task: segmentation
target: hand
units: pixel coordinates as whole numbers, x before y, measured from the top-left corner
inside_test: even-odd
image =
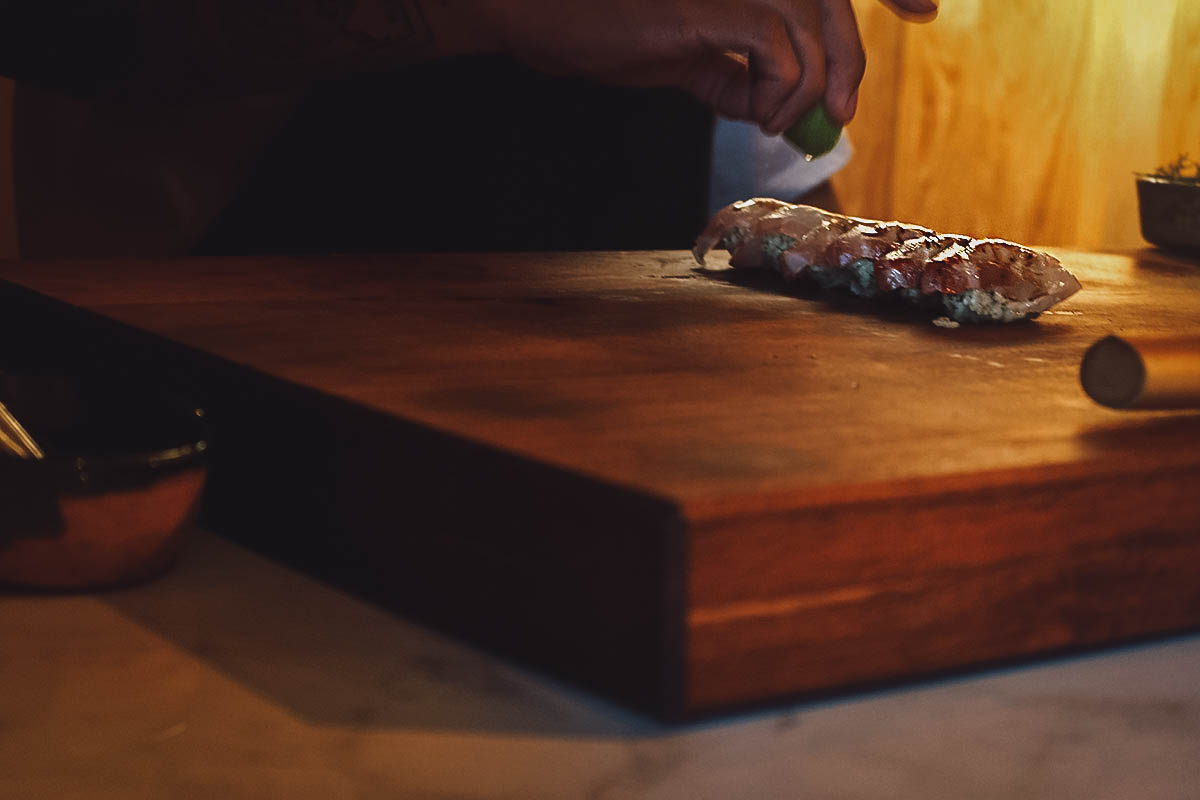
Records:
[[[723,116],[754,121],[768,133],[780,133],[823,97],[832,117],[843,123],[852,119],[866,62],[851,0],[478,0],[482,22],[492,30],[500,49],[542,70],[558,74],[581,74],[610,83],[634,86],[673,86],[686,89]],[[937,13],[934,0],[885,0],[889,6],[914,16]]]

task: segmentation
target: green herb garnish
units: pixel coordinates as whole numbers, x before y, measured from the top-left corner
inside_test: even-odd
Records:
[[[1192,159],[1185,153],[1165,165],[1161,166],[1149,175],[1153,177],[1168,180],[1174,182],[1200,185],[1200,163]]]

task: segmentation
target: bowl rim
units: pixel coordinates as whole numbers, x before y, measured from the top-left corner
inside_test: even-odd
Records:
[[[60,492],[72,494],[128,490],[144,487],[162,478],[191,469],[206,467],[210,447],[208,430],[188,432],[180,436],[178,444],[156,449],[91,453],[81,452],[67,452],[49,453],[42,459],[21,459],[5,456],[5,471],[20,471],[37,480],[49,480]]]
[[[1155,175],[1151,173],[1134,172],[1136,179],[1139,183],[1145,183],[1186,187],[1200,189],[1200,178],[1174,178]]]
[[[183,440],[180,444],[165,448],[143,451],[84,454],[62,453],[47,457],[52,470],[59,476],[60,488],[65,491],[82,492],[116,490],[144,486],[166,476],[204,465],[209,447],[208,437],[204,435],[192,435]]]

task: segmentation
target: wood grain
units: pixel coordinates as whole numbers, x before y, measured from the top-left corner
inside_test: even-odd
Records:
[[[847,212],[917,221],[940,230],[1094,249],[1115,249],[1141,246],[1132,173],[1151,170],[1183,153],[1200,151],[1200,74],[1195,45],[1200,32],[1200,11],[1188,0],[1157,0],[1153,2],[1078,0],[1063,2],[963,0],[944,4],[936,21],[927,25],[901,25],[874,0],[856,1],[869,61],[858,117],[847,129],[860,154],[834,181]]]
[[[756,690],[766,696],[828,689],[831,675],[839,685],[870,683],[891,677],[937,672],[972,663],[1010,660],[1027,654],[1129,639],[1156,630],[1185,629],[1200,620],[1200,592],[1176,569],[1199,564],[1200,470],[1193,467],[1157,475],[1072,481],[1043,480],[1010,487],[851,504],[742,520],[735,533],[726,526],[698,526],[692,538],[688,668],[689,701],[699,708],[735,705],[745,699],[745,675],[752,675]]]
[[[1176,6],[1168,47],[1167,80],[1163,91],[1161,114],[1163,125],[1160,135],[1159,154],[1162,159],[1173,159],[1178,153],[1190,153],[1193,158],[1200,159],[1200,113],[1195,112],[1200,106],[1200,50],[1195,46],[1200,37],[1200,5],[1182,2]]]
[[[1123,256],[1056,251],[1085,289],[1032,324],[942,329],[900,307],[880,308],[785,288],[773,275],[696,269],[683,253],[658,253],[7,263],[0,277],[232,365],[237,428],[238,457],[214,462],[212,480],[227,493],[225,524],[241,530],[307,530],[254,544],[270,551],[308,550],[308,566],[341,560],[342,577],[396,607],[669,716],[1179,629],[1200,623],[1200,587],[1196,587],[1200,419],[1193,413],[1111,411],[1090,402],[1078,384],[1079,359],[1091,342],[1115,330],[1200,330],[1200,266],[1149,251]]]
[[[1136,327],[1167,331],[1200,326],[1200,312],[1191,301],[1200,278],[1191,266],[1149,253],[1137,259],[1057,251],[1086,289],[1033,324],[940,329],[898,307],[876,312],[866,305],[792,294],[773,275],[697,270],[685,255],[596,254],[152,261],[12,263],[4,272],[26,286],[302,386],[329,387],[340,397],[469,438],[670,496],[702,499],[792,491],[797,484],[843,487],[1015,469],[1106,468],[1105,451],[1080,434],[1134,421],[1091,403],[1075,376],[1085,347],[1113,329]]]

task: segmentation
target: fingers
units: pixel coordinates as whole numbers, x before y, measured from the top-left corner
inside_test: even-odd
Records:
[[[851,120],[856,110],[858,87],[865,73],[865,54],[853,8],[849,0],[825,0],[824,27],[827,65],[826,76],[825,104],[833,118],[844,124]]]
[[[807,81],[807,60],[812,54],[802,54],[795,46],[789,20],[768,5],[749,4],[740,8],[737,20],[723,19],[702,36],[710,53],[721,54],[721,61],[710,58],[702,62],[701,73],[707,81],[723,80],[720,102],[713,105],[725,109],[725,115],[753,121],[768,130],[780,115],[797,114],[789,108],[797,103],[795,95]],[[823,81],[823,55],[819,70]],[[740,69],[734,69],[740,59],[744,62]],[[742,110],[741,115],[728,110]],[[709,85],[709,97],[714,93]]]
[[[685,86],[723,116],[754,121],[768,134],[780,134],[825,96],[832,100],[831,113],[842,122],[853,116],[857,90],[866,64],[863,49],[850,0],[763,0],[742,5],[736,18],[725,17],[700,32],[705,55],[690,60]]]
[[[690,64],[684,79],[684,87],[702,102],[709,106],[719,115],[732,119],[743,120],[751,118],[751,85],[748,60],[743,56],[730,52],[705,53]]]
[[[928,22],[937,17],[940,0],[880,0],[902,19],[915,22]]]
[[[794,57],[800,68],[800,80],[794,85],[785,102],[762,128],[767,134],[778,134],[785,130],[821,99],[826,89],[826,42],[822,34],[821,12],[818,3],[792,3],[787,10],[787,24]]]

